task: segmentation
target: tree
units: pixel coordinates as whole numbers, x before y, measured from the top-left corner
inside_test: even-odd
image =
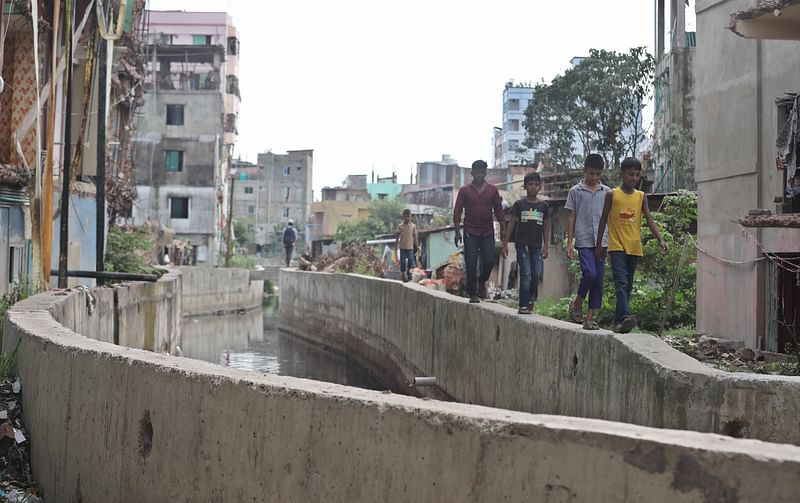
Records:
[[[534,89],[534,96],[526,110],[527,146],[544,148],[559,163],[566,166],[573,165],[575,153],[571,147],[575,139],[582,145],[583,155],[593,151],[602,153],[616,168],[623,157],[637,155],[639,147],[647,135],[641,125],[644,104],[649,99],[654,71],[654,59],[643,47],[631,49],[628,53],[591,49],[588,57],[552,80],[550,84],[538,84]]]
[[[234,231],[237,243],[241,246],[255,242],[255,221],[251,218],[246,217],[233,220],[234,227]]]
[[[694,155],[695,139],[691,131],[677,124],[670,124],[663,128],[654,136],[652,152],[655,165],[664,168],[664,174],[661,180],[656,180],[656,190],[670,190],[679,189],[694,190],[696,186],[693,175],[694,169]]]
[[[405,207],[404,202],[393,199],[383,199],[381,200],[372,200],[369,204],[369,215],[366,219],[356,222],[344,222],[338,226],[334,239],[336,241],[343,244],[348,244],[355,241],[365,241],[370,239],[374,239],[377,235],[393,232],[400,220],[402,212]]]

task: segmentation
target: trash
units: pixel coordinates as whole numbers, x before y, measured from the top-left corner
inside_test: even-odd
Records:
[[[0,426],[0,501],[12,501],[22,503],[38,503],[43,500],[38,496],[38,491],[33,481],[30,463],[30,446],[29,437],[23,421],[23,413],[20,393],[22,389],[20,378],[16,376],[13,380],[9,378],[0,379]]]

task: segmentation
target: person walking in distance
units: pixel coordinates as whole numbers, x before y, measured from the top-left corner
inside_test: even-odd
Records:
[[[457,195],[453,216],[454,228],[454,242],[457,248],[462,241],[461,224],[463,211],[464,223],[463,245],[467,279],[467,290],[471,303],[479,303],[481,298],[486,298],[486,283],[491,273],[495,259],[495,236],[492,215],[500,222],[502,235],[504,232],[504,212],[502,206],[502,199],[497,188],[493,184],[486,183],[487,163],[482,160],[476,160],[471,167],[472,182],[468,185],[461,187]],[[481,265],[479,273],[477,269],[479,256]]]
[[[295,243],[297,239],[297,233],[292,220],[289,220],[287,226],[284,230],[283,235],[283,242],[285,253],[285,263],[286,267],[289,267],[293,253]]]
[[[567,256],[571,260],[578,256],[581,273],[581,278],[576,297],[570,305],[570,320],[582,324],[584,329],[595,330],[599,328],[593,317],[602,307],[605,255],[598,259],[595,253],[598,229],[606,197],[611,189],[600,181],[605,162],[599,154],[589,154],[584,161],[584,179],[569,190],[565,206],[568,212],[567,241]],[[585,321],[583,317],[583,303],[588,294],[588,304],[589,304]],[[602,238],[601,243],[604,250],[608,245],[608,237],[606,232]]]
[[[415,251],[418,247],[418,237],[416,225],[410,221],[412,212],[408,209],[404,209],[402,213],[403,222],[399,225],[396,233],[395,248],[399,252],[400,269],[403,283],[412,280],[412,275],[411,271],[415,266]]]

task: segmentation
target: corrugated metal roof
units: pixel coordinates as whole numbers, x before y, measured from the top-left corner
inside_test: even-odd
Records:
[[[0,202],[15,205],[29,205],[29,200],[27,190],[23,187],[12,185],[0,184]]]

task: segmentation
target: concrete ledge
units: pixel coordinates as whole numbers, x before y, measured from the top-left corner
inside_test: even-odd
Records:
[[[594,420],[544,416],[401,396],[299,379],[257,374],[115,345],[80,336],[53,317],[73,308],[73,323],[84,323],[83,294],[72,292],[66,295],[41,294],[11,309],[5,324],[6,348],[20,342],[18,358],[27,426],[32,435],[33,471],[50,501],[276,501],[430,502],[453,501],[641,501],[666,502],[715,501],[796,501],[800,468],[800,447],[679,431],[659,430]]]
[[[285,269],[281,271],[281,329],[363,358],[379,358],[378,364],[401,371],[398,379],[410,382],[414,376],[435,376],[441,391],[459,401],[528,412],[596,418],[662,428],[686,429],[780,442],[800,444],[800,428],[796,427],[800,411],[800,378],[722,372],[705,366],[651,335],[583,331],[576,325],[540,316],[520,317],[513,310],[493,303],[471,305],[464,299],[415,285],[352,275],[311,273]]]
[[[202,267],[177,267],[172,269],[180,273],[183,282],[182,309],[183,316],[196,316],[210,314],[221,314],[244,310],[254,309],[260,307],[263,299],[263,279],[251,279],[251,271],[243,269],[234,269]]]

